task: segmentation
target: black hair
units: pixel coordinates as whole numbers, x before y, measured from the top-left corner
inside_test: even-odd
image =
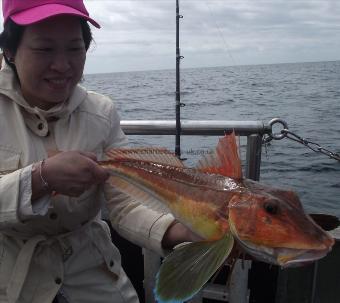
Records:
[[[92,32],[90,27],[87,21],[86,20],[81,18],[80,21],[82,32],[83,38],[85,45],[86,52],[88,50],[93,40]]]
[[[3,32],[0,35],[0,47],[3,51],[3,55],[6,62],[16,73],[16,69],[14,64],[10,62],[9,58],[6,56],[4,51],[7,50],[12,54],[16,54],[16,52],[19,46],[25,27],[19,25],[15,23],[10,19],[5,23]]]
[[[19,25],[17,24],[9,18],[6,22],[3,30],[0,34],[0,47],[3,51],[7,50],[11,53],[15,55],[21,41],[25,28],[25,26]],[[88,23],[85,19],[80,18],[80,22],[82,31],[82,33],[86,51],[88,50],[93,40],[91,29]],[[15,66],[4,53],[4,58],[7,64],[12,68],[16,75],[17,75],[16,67]]]

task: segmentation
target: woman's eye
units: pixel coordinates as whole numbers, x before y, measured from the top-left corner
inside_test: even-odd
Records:
[[[36,47],[38,48],[33,48],[34,51],[45,52],[50,52],[54,49],[47,47]]]
[[[68,50],[75,52],[79,52],[84,50],[84,47],[72,47]]]

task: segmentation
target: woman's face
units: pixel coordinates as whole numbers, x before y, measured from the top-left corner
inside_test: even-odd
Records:
[[[74,88],[80,80],[82,76],[86,57],[86,51],[83,39],[81,26],[78,17],[64,15],[53,17],[41,22],[26,27],[21,41],[14,57],[14,63],[16,67],[21,86],[22,93],[25,99],[31,106],[35,106],[46,110],[54,106],[67,100],[70,96]]]

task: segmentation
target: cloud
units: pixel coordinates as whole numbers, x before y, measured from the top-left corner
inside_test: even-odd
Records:
[[[340,59],[340,5],[339,0],[180,0],[180,12],[184,17],[180,23],[180,32],[181,52],[185,57],[181,64],[185,67],[290,62],[336,60]],[[129,70],[175,68],[175,0],[84,0],[89,12],[102,26],[101,30],[93,29],[96,42],[88,53],[88,60],[85,73],[124,71]]]
[[[218,0],[201,0],[191,1],[181,0],[180,5],[180,13],[185,16],[181,20],[180,29],[181,51],[185,57],[182,67],[224,65],[269,63],[307,60],[314,61],[339,59],[340,7],[336,0],[317,0],[302,1],[284,0],[261,1],[242,0],[238,1]],[[136,63],[136,69],[143,68],[140,60],[148,63],[147,70],[152,57],[156,61],[151,65],[155,68],[174,68],[175,38],[175,1],[164,0],[160,1],[100,1],[88,0],[93,15],[103,22],[103,29],[97,36],[98,48],[93,55],[108,58],[113,63],[117,61],[116,68],[124,68],[121,64],[125,54],[130,57],[128,66],[132,69],[131,62]]]

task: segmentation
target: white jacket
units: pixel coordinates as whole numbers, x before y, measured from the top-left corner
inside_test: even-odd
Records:
[[[94,152],[101,160],[106,149],[126,144],[126,138],[120,127],[120,121],[113,102],[109,98],[86,90],[80,86],[76,87],[68,102],[46,111],[30,107],[22,97],[19,85],[11,69],[5,65],[0,72],[0,174],[5,174],[0,180],[0,302],[23,302],[44,303],[51,302],[59,290],[69,302],[138,302],[135,292],[121,267],[119,250],[111,243],[108,227],[100,218],[101,204],[105,201],[113,227],[124,237],[140,245],[162,253],[160,242],[166,230],[173,220],[172,215],[163,215],[148,209],[106,185],[104,191],[98,187],[93,187],[77,198],[60,195],[44,198],[46,205],[39,210],[32,210],[29,198],[23,194],[24,189],[23,179],[30,185],[30,174],[31,164],[47,157],[49,150],[58,151],[80,150]]]

